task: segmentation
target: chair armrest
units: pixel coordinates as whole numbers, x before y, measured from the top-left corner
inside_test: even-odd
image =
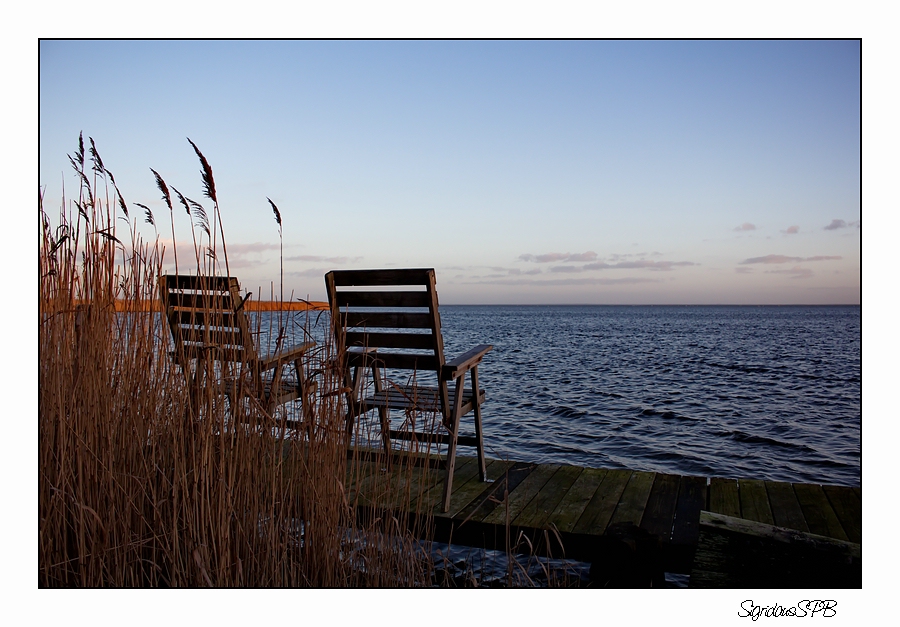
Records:
[[[493,345],[479,345],[462,354],[455,359],[447,363],[442,367],[441,374],[442,380],[454,380],[479,364],[486,353],[493,349]]]
[[[295,360],[300,358],[303,354],[316,345],[315,341],[309,341],[283,349],[277,352],[259,359],[258,363],[261,370],[265,371]]]

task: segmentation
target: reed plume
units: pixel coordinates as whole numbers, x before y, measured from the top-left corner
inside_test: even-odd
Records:
[[[172,231],[173,247],[173,252],[175,264],[175,273],[178,274],[178,268],[177,249],[175,242],[174,216],[170,193],[167,185],[163,179],[155,169],[151,168],[150,169],[154,176],[158,188],[162,194],[162,199],[166,204],[170,212],[170,222]]]
[[[214,204],[214,218],[212,230],[213,232],[212,255],[215,259],[216,240],[216,224],[218,224],[222,239],[223,254],[226,267],[226,275],[231,275],[228,266],[228,259],[223,226],[219,206],[217,199],[215,183],[211,166],[206,158],[191,139],[187,138],[198,157],[201,163],[201,178],[204,188],[204,193]]]

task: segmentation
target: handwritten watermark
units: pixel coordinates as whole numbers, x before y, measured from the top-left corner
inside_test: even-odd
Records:
[[[762,617],[767,618],[794,617],[817,617],[830,618],[836,616],[837,600],[803,600],[793,605],[784,606],[779,604],[769,605],[758,605],[752,600],[746,600],[741,603],[738,616],[742,618],[750,618],[753,622]]]

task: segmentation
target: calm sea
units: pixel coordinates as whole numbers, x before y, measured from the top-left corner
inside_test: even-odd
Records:
[[[479,380],[488,397],[483,409],[487,455],[517,460],[700,475],[860,485],[861,377],[861,310],[859,306],[441,306],[441,314],[447,359],[483,342],[494,346],[479,368]]]

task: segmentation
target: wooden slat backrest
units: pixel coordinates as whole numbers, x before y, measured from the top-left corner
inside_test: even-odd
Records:
[[[367,348],[377,349],[378,361],[383,367],[438,371],[444,363],[444,355],[434,269],[390,269],[386,270],[353,270],[329,272],[325,277],[336,340],[340,343],[339,349]],[[420,349],[419,354],[399,353],[388,349]],[[363,359],[350,351],[351,365]]]
[[[165,275],[159,280],[162,299],[166,306],[166,314],[175,344],[175,356],[180,361],[188,360],[206,353],[221,361],[236,362],[251,362],[257,358],[247,319],[243,312],[238,281],[233,277],[203,277],[184,275]]]

